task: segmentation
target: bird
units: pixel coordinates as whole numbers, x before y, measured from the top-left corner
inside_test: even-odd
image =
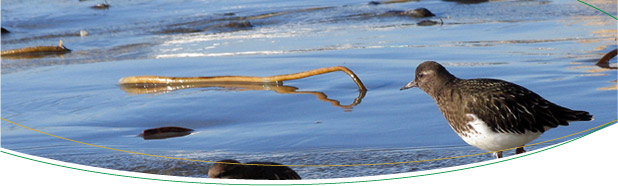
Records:
[[[300,180],[301,178],[296,172],[287,166],[284,166],[278,163],[270,162],[248,162],[243,164],[238,161],[231,159],[227,159],[218,161],[209,168],[208,175],[209,178],[234,179],[242,179],[265,180]]]
[[[568,126],[570,121],[589,121],[594,119],[587,111],[572,110],[548,101],[536,93],[522,86],[504,80],[483,78],[477,79],[461,79],[453,75],[442,65],[434,61],[427,61],[420,64],[416,69],[414,79],[401,88],[401,90],[417,87],[433,98],[439,109],[453,130],[468,144],[486,151],[492,152],[497,159],[503,156],[503,151],[516,148],[515,154],[520,154],[526,152],[524,146],[548,130],[560,126]]]

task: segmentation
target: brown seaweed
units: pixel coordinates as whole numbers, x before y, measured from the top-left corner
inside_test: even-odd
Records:
[[[61,39],[58,46],[40,46],[21,48],[19,49],[5,50],[1,52],[1,56],[4,57],[11,57],[22,58],[43,57],[49,55],[65,54],[66,53],[71,52],[71,50],[65,47],[63,43]]]
[[[610,59],[611,59],[617,56],[618,52],[618,49],[614,49],[603,56],[596,64],[598,66],[603,68],[616,69],[616,67],[610,67],[609,63]]]
[[[416,23],[418,24],[416,25],[421,26],[432,26],[438,24],[438,22],[437,21],[429,20],[424,20]],[[442,19],[440,17],[440,21],[439,24],[442,25],[443,23]]]
[[[330,103],[334,106],[341,107],[348,111],[360,103],[362,99],[365,95],[367,90],[364,85],[360,80],[352,71],[345,67],[341,66],[331,67],[316,69],[299,73],[265,77],[243,76],[222,76],[200,77],[176,77],[154,76],[134,76],[122,78],[119,82],[121,89],[126,92],[136,94],[141,94],[164,93],[181,89],[196,88],[219,87],[237,91],[252,90],[265,90],[274,91],[281,94],[309,94],[314,95],[320,100]],[[352,104],[346,105],[342,105],[338,100],[329,99],[327,95],[322,92],[314,91],[298,91],[297,87],[283,85],[283,81],[299,79],[331,72],[342,71],[349,75],[359,88],[359,94]]]
[[[246,76],[223,76],[201,77],[177,77],[155,76],[133,76],[121,78],[118,84],[180,84],[203,83],[228,82],[262,83],[273,83],[304,78],[321,74],[337,71],[342,71],[349,75],[356,84],[360,90],[366,91],[364,84],[360,80],[357,75],[347,68],[342,66],[337,66],[333,67],[322,68],[298,73],[264,77]]]

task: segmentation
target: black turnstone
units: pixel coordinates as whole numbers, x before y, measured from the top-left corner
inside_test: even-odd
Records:
[[[492,79],[460,79],[451,74],[439,63],[432,61],[426,61],[417,67],[414,80],[406,84],[401,90],[418,87],[434,99],[436,103],[453,130],[468,144],[487,151],[492,151],[497,158],[502,158],[502,150],[516,148],[516,154],[525,152],[523,146],[538,137],[547,130],[562,125],[567,126],[569,121],[589,121],[594,117],[585,111],[576,111],[555,104],[546,100],[537,94],[519,85],[502,80]]]
[[[290,168],[286,166],[259,166],[262,165],[282,165],[278,163],[268,162],[250,162],[243,164],[235,160],[227,159],[226,160],[217,161],[222,163],[216,163],[209,169],[208,174],[209,179],[210,178],[237,179],[244,179],[267,180],[300,180],[301,178],[295,171]]]

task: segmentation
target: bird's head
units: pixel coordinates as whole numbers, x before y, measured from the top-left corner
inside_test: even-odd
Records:
[[[432,61],[427,61],[422,63],[416,68],[415,75],[415,79],[404,86],[399,90],[409,89],[410,88],[417,87],[427,93],[430,94],[442,87],[446,82],[451,80],[454,76],[447,71],[442,65],[436,62]]]

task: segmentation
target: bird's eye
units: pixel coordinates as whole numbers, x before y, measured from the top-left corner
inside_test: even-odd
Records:
[[[420,78],[421,78],[425,75],[422,73],[420,73],[417,75],[419,79]]]

